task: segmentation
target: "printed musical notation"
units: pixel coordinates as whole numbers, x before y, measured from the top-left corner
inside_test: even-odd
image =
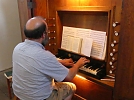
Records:
[[[79,28],[71,27],[63,26],[62,40],[61,47],[61,48],[72,51],[74,52],[83,54],[89,57],[91,56],[102,60],[105,58],[106,46],[107,37],[106,36],[106,32],[98,31],[89,29]]]

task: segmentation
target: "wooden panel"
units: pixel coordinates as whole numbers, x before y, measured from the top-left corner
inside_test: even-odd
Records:
[[[79,0],[80,4],[78,5],[83,6],[111,6],[112,4],[111,0]]]
[[[60,9],[58,8],[63,8],[64,10],[68,9],[72,10],[76,10],[80,9],[81,11],[87,9],[87,7],[92,6],[99,6],[110,7],[114,4],[113,3],[115,4],[115,0],[63,0],[65,1],[61,0],[48,0],[49,8],[49,17],[52,17],[50,18],[54,17],[55,18],[56,16],[56,19],[58,18],[56,14],[56,11]],[[56,26],[57,42],[57,47],[56,49],[60,47],[60,46],[59,42],[62,40],[57,36],[61,36],[58,34],[62,32],[61,31],[60,29],[62,28],[59,28],[60,25],[59,19],[55,21],[59,22],[59,23],[57,23],[56,22]],[[78,8],[72,8],[76,6],[76,7],[80,7]],[[70,18],[69,20],[74,20]],[[88,9],[89,11],[91,10],[89,9]]]
[[[48,11],[47,6],[48,8],[47,4],[47,0],[33,0],[34,4],[35,4],[34,11],[34,16],[41,16],[45,18],[49,17],[48,16],[48,12],[47,14]]]
[[[49,16],[55,16],[55,12],[57,8],[62,7],[63,7],[67,8],[73,6],[80,6],[78,7],[83,6],[102,6],[111,7],[112,6],[111,2],[112,4],[112,0],[63,0],[65,1],[61,0],[51,0],[47,1],[49,2]]]
[[[52,4],[50,6],[53,4],[55,4],[56,7],[60,7],[58,6],[62,7],[67,6],[65,7],[70,6],[78,6],[79,4],[79,0],[49,0],[49,4]]]
[[[65,7],[72,6],[111,6],[112,4],[111,0],[63,0],[65,1],[61,0],[49,0],[49,4],[52,4],[50,6],[53,4],[55,4],[55,6],[60,7],[58,6],[62,7],[67,6]]]
[[[35,5],[34,9],[33,10],[33,15],[36,16],[41,16],[45,18],[48,25],[48,30],[51,31],[55,31],[55,26],[52,26],[55,24],[55,20],[51,19],[54,17],[49,17],[48,1],[49,0],[33,0],[33,1]],[[55,42],[56,44],[56,34],[54,33],[50,33],[47,35],[51,38],[55,37],[55,39],[50,39],[49,42],[45,47],[45,49],[49,50],[50,51],[55,54],[56,48],[54,44]]]
[[[110,32],[108,40],[110,41],[108,41],[107,52],[108,50],[107,55],[108,56],[107,59],[108,59],[107,66],[107,73],[109,73],[110,68],[111,70],[111,65],[110,67],[109,62],[110,62],[112,58],[109,57],[110,52],[114,49],[110,47],[112,46],[110,46],[113,41],[115,40],[119,41],[118,40],[119,37],[114,37],[114,30],[110,28],[112,28],[112,25],[111,25],[113,22],[114,21],[118,18],[118,21],[120,17],[120,15],[119,15],[121,11],[121,6],[120,8],[121,3],[119,3],[123,0],[117,0],[119,1],[115,0],[64,0],[66,1],[60,0],[50,0],[48,1],[49,3],[49,16],[54,17],[55,17],[55,13],[56,11],[60,9],[64,10],[71,11],[71,10],[76,11],[81,10],[79,11],[87,10],[87,8],[89,11],[92,9],[88,9],[89,5],[90,6],[94,7],[98,6],[109,7],[117,6],[116,7],[114,10],[117,12],[112,12],[112,14],[113,15],[109,16],[110,17],[113,19],[111,20],[110,21],[110,26],[109,30],[111,30],[108,32]],[[58,40],[57,43],[57,48],[61,47],[60,46],[61,40],[61,34],[60,36],[62,29],[61,27],[64,26],[60,24],[62,24],[59,20],[59,19],[61,20],[57,15],[56,16],[58,19],[57,24],[56,22],[56,26],[57,40]],[[74,18],[71,17],[65,20],[68,20],[68,25],[69,23],[70,22],[74,22]],[[81,24],[79,23],[73,23],[75,27]],[[116,50],[118,50],[118,46],[116,46]],[[87,23],[86,22],[85,20],[81,21]],[[50,5],[54,4],[56,5],[52,6]],[[115,29],[118,31],[119,29],[120,28]],[[116,15],[117,16],[119,16],[119,17],[115,17],[115,16]],[[85,25],[84,27],[88,25],[86,24]],[[79,18],[76,19],[79,20]],[[99,28],[101,28],[100,25]],[[117,64],[113,65],[116,66],[116,65]],[[114,16],[114,17],[111,17],[112,16]],[[103,27],[102,24],[101,26]],[[116,56],[115,58],[117,58]]]
[[[66,6],[79,6],[79,0],[66,0]]]
[[[49,0],[49,4],[51,4],[50,7],[52,4],[56,4],[54,5],[58,7],[59,6],[63,7],[64,6],[68,7],[66,6],[111,6],[112,5],[112,1],[110,0],[63,0],[65,1],[61,0]]]
[[[60,48],[61,40],[62,36],[62,28],[64,26],[75,27],[80,28],[84,28],[96,30],[101,31],[107,31],[108,25],[107,26],[108,22],[108,12],[96,12],[98,11],[94,12],[86,11],[85,12],[77,11],[66,11],[62,10],[64,11],[58,11],[57,14],[59,18],[59,21],[58,22],[62,25],[56,27],[62,27],[59,29],[61,29],[57,34],[61,34],[59,35],[58,36],[58,40],[60,40],[56,42],[60,45],[59,46],[58,48]]]
[[[123,0],[123,6],[121,24],[120,37],[119,46],[118,63],[117,71],[116,76],[115,89],[114,94],[115,100],[134,100],[134,94],[133,96],[134,90],[134,56],[134,36],[133,31],[134,33],[134,5],[133,7],[134,1],[132,0]]]
[[[27,2],[30,0],[18,0],[18,6],[19,12],[20,22],[21,32],[22,36],[22,40],[23,42],[25,38],[24,31],[24,27],[28,19],[31,18],[31,11],[32,10],[28,9]]]
[[[107,12],[75,12],[67,11],[63,12],[65,11],[61,12],[63,11],[59,12],[59,15],[61,15],[61,21],[63,26],[67,26],[80,28],[84,28],[100,31],[106,31],[107,29],[108,13],[109,12],[105,13]]]
[[[76,94],[74,94],[72,98],[72,100],[86,100],[86,99]]]
[[[80,97],[85,99],[86,100],[112,100],[112,89],[107,88],[103,87],[100,85],[86,79],[83,79],[77,76],[73,79],[73,81],[72,82],[76,84],[77,88],[76,94],[80,96]]]
[[[57,41],[58,47],[58,48],[62,47],[60,46],[61,44],[62,32],[62,27],[65,26],[76,27],[81,28],[85,28],[94,30],[103,31],[107,32],[107,36],[108,40],[107,45],[107,52],[105,61],[107,62],[106,71],[107,69],[107,74],[109,74],[109,70],[111,69],[111,65],[110,67],[109,63],[111,60],[110,56],[109,55],[110,50],[111,46],[111,41],[113,37],[113,29],[111,24],[113,21],[113,16],[112,18],[114,11],[112,10],[114,10],[113,8],[101,7],[73,7],[66,9],[63,7],[62,7],[57,11],[58,15],[57,13],[58,18],[57,29],[58,29],[57,32],[58,37],[57,35],[57,37],[59,41]],[[84,9],[83,11],[80,9]],[[72,12],[71,10],[72,8]],[[116,56],[115,58],[117,58]]]

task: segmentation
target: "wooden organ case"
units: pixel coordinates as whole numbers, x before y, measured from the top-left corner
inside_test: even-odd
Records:
[[[58,8],[56,12],[57,27],[57,31],[58,37],[57,45],[58,43],[60,48],[61,47],[62,35],[63,26],[75,27],[80,28],[91,29],[99,31],[105,31],[106,33],[108,42],[107,43],[106,56],[104,60],[103,61],[90,57],[91,58],[90,60],[94,59],[97,61],[93,63],[95,63],[102,62],[106,64],[105,69],[106,67],[106,74],[109,75],[109,73],[112,69],[109,63],[111,59],[110,55],[109,57],[110,51],[110,47],[112,50],[111,44],[109,41],[112,41],[113,36],[112,36],[111,32],[113,31],[113,27],[111,23],[113,22],[114,6],[113,8],[107,7],[79,7],[73,7],[68,9],[62,8]],[[95,78],[93,78],[87,73],[82,73],[81,70],[80,70],[77,75],[74,79],[73,82],[76,84],[77,88],[77,90],[74,99],[76,98],[76,100],[112,100],[112,90],[114,82],[109,81],[102,81]],[[85,79],[79,77],[83,76]],[[109,78],[107,79],[114,80],[110,78]],[[70,54],[72,53],[67,53]],[[62,53],[61,55],[63,55]]]
[[[106,33],[107,38],[106,55],[104,60],[100,60],[95,58],[90,57],[88,58],[92,60],[96,59],[95,60],[95,62],[104,62],[105,64],[106,75],[104,76],[102,80],[95,78],[85,73],[78,72],[78,75],[74,78],[72,82],[76,84],[77,88],[76,94],[74,95],[73,100],[113,100],[113,96],[114,80],[116,70],[118,54],[119,29],[120,23],[119,24],[120,18],[115,15],[121,11],[120,7],[121,3],[121,0],[117,1],[113,0],[107,0],[106,2],[104,1],[99,4],[98,0],[94,0],[95,4],[94,2],[89,0],[85,0],[86,2],[84,4],[82,0],[76,0],[72,1],[68,0],[61,1],[63,0],[30,0],[30,2],[34,2],[35,6],[34,5],[32,16],[43,16],[47,23],[48,23],[49,33],[49,43],[46,48],[56,55],[58,53],[58,49],[61,48],[63,26],[66,26],[80,28],[91,29],[99,31],[105,31]],[[78,54],[76,53],[76,55],[80,55]],[[66,51],[69,52],[71,51]],[[72,51],[71,54],[73,53]]]

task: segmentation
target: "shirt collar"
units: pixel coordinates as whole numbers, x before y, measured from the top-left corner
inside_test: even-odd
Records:
[[[46,48],[40,43],[32,40],[27,39],[26,38],[24,42],[27,43],[38,46],[44,49]]]

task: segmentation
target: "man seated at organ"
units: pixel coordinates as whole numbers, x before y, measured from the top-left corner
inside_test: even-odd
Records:
[[[14,93],[19,99],[24,100],[71,100],[72,97],[76,90],[76,85],[70,82],[61,82],[64,81],[70,81],[74,78],[78,71],[80,67],[81,67],[86,63],[91,62],[84,57],[82,57],[74,64],[72,60],[73,59],[66,59],[60,60],[58,61],[56,57],[50,52],[46,50],[45,49],[44,44],[45,46],[48,41],[48,36],[47,32],[48,28],[47,27],[47,23],[42,19],[44,18],[37,16],[39,17],[34,17],[28,20],[24,28],[24,31],[26,38],[24,42],[18,44],[14,49],[12,57],[13,65],[13,83],[12,85]],[[69,69],[64,66],[72,66]]]

